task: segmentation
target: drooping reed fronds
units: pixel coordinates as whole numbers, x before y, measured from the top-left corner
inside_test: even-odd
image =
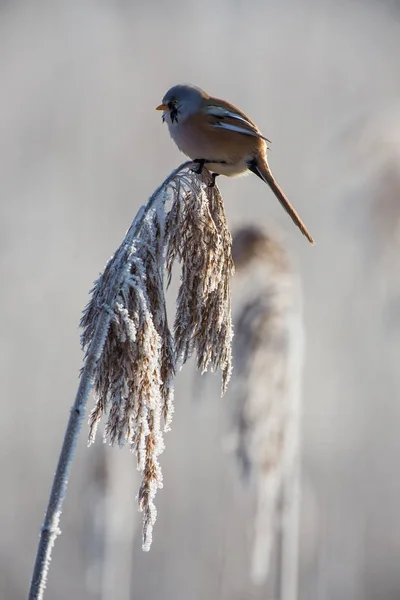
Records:
[[[167,218],[166,234],[167,250],[167,269],[170,280],[173,261],[177,259],[182,263],[182,276],[177,302],[177,309],[174,327],[174,335],[178,360],[184,362],[196,351],[198,369],[204,373],[210,364],[212,369],[218,368],[222,369],[222,393],[226,391],[231,372],[231,345],[232,335],[230,285],[230,278],[234,270],[231,255],[231,236],[227,226],[221,195],[217,192],[208,196],[199,189],[194,193],[177,193],[176,198]]]
[[[169,429],[173,408],[173,379],[177,369],[195,351],[199,368],[205,370],[209,367],[222,370],[222,390],[226,389],[231,369],[231,343],[232,335],[229,280],[233,272],[231,253],[231,237],[227,227],[223,204],[218,188],[210,186],[212,179],[207,169],[200,175],[195,174],[190,161],[175,170],[156,191],[138,213],[124,240],[95,284],[91,301],[85,309],[81,324],[83,328],[82,343],[85,350],[85,360],[75,401],[71,411],[41,533],[28,600],[42,600],[54,542],[59,533],[59,522],[75,448],[90,391],[94,388],[96,402],[90,416],[89,444],[93,442],[100,419],[106,416],[105,437],[113,444],[128,445],[135,454],[142,479],[138,495],[139,506],[143,514],[143,550],[150,549],[156,513],[154,499],[157,489],[162,487],[162,475],[158,458],[164,448],[163,432]],[[182,264],[182,278],[173,333],[169,329],[166,309],[164,278],[166,267],[169,275],[175,258]]]
[[[279,599],[292,600],[296,597],[292,592],[295,587],[297,554],[293,559],[293,548],[297,548],[297,487],[298,467],[300,394],[303,351],[303,334],[300,290],[283,246],[257,227],[247,227],[235,232],[233,244],[233,256],[237,272],[237,284],[242,291],[238,314],[235,320],[234,359],[235,372],[232,389],[234,397],[233,424],[236,454],[242,475],[253,478],[257,491],[257,509],[255,519],[252,567],[252,578],[255,583],[262,583],[267,578],[274,539],[283,522],[290,523],[291,530],[286,530],[282,545],[282,556],[277,559],[281,570]],[[279,503],[282,496],[288,510],[280,518]]]
[[[99,311],[106,309],[110,314],[110,323],[103,351],[97,366],[94,378],[96,404],[90,415],[89,443],[93,443],[98,423],[103,415],[107,415],[105,434],[112,444],[128,444],[137,457],[137,465],[142,477],[138,498],[143,515],[143,549],[150,549],[156,513],[154,502],[156,490],[162,486],[162,475],[158,458],[164,448],[162,418],[165,432],[169,427],[173,409],[173,393],[172,382],[178,365],[183,364],[195,351],[199,369],[222,368],[222,387],[225,392],[231,369],[231,328],[229,279],[233,271],[231,255],[231,236],[227,228],[222,199],[217,188],[208,187],[204,177],[200,178],[188,167],[178,173],[160,192],[158,200],[145,214],[139,232],[134,222],[125,239],[96,283],[91,301],[85,311],[81,324],[84,329],[82,343],[87,349],[92,339]],[[164,291],[164,275],[165,267],[170,280],[172,266],[176,258],[181,263],[182,271],[173,336],[168,325]],[[112,298],[109,291],[117,278],[120,282]]]

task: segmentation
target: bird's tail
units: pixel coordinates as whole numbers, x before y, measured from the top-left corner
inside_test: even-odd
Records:
[[[249,170],[255,174],[268,184],[283,207],[300,230],[312,245],[315,243],[312,237],[295,209],[289,201],[283,191],[274,178],[269,168],[267,161],[258,161],[254,159],[248,166]]]

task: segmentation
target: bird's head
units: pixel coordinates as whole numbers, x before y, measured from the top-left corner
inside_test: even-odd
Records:
[[[201,109],[203,103],[207,96],[201,89],[191,85],[176,85],[167,91],[162,100],[162,103],[155,109],[163,111],[162,119],[170,125],[181,122],[197,112]]]

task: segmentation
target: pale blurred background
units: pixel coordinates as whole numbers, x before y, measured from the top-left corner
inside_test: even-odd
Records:
[[[123,237],[138,208],[173,168],[183,160],[154,109],[170,85],[189,81],[242,107],[273,142],[269,164],[317,242],[311,248],[261,181],[253,177],[219,181],[231,226],[254,222],[282,232],[303,279],[306,349],[303,392],[303,485],[299,589],[301,600],[397,600],[400,596],[400,402],[400,279],[398,265],[400,242],[400,4],[394,0],[369,2],[240,0],[209,2],[106,0],[20,1],[0,3],[0,33],[1,339],[2,418],[0,424],[0,599],[17,600],[27,595],[40,527],[82,361],[77,325],[91,285]],[[175,416],[162,458],[164,489],[157,495],[158,516],[151,553],[142,554],[138,538],[133,552],[130,595],[123,594],[116,584],[106,596],[115,600],[270,598],[264,590],[251,585],[245,541],[248,499],[233,474],[221,440],[227,409],[219,397],[218,384],[207,386],[203,399],[193,400],[192,369],[186,366],[177,381]],[[63,534],[56,543],[46,598],[101,600],[95,573],[88,574],[88,533],[99,498],[93,490],[93,464],[104,451],[128,482],[135,459],[127,452],[98,445],[86,450],[86,428],[77,451],[61,523]],[[134,503],[135,489],[120,501]]]

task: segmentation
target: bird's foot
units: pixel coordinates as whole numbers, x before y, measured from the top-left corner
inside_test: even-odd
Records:
[[[205,165],[206,161],[205,159],[196,159],[192,161],[198,164],[198,166],[197,170],[193,171],[197,174],[202,174],[203,169]]]
[[[212,173],[211,176],[212,180],[210,184],[207,186],[210,188],[214,188],[215,186],[215,180],[219,175],[219,173]]]

